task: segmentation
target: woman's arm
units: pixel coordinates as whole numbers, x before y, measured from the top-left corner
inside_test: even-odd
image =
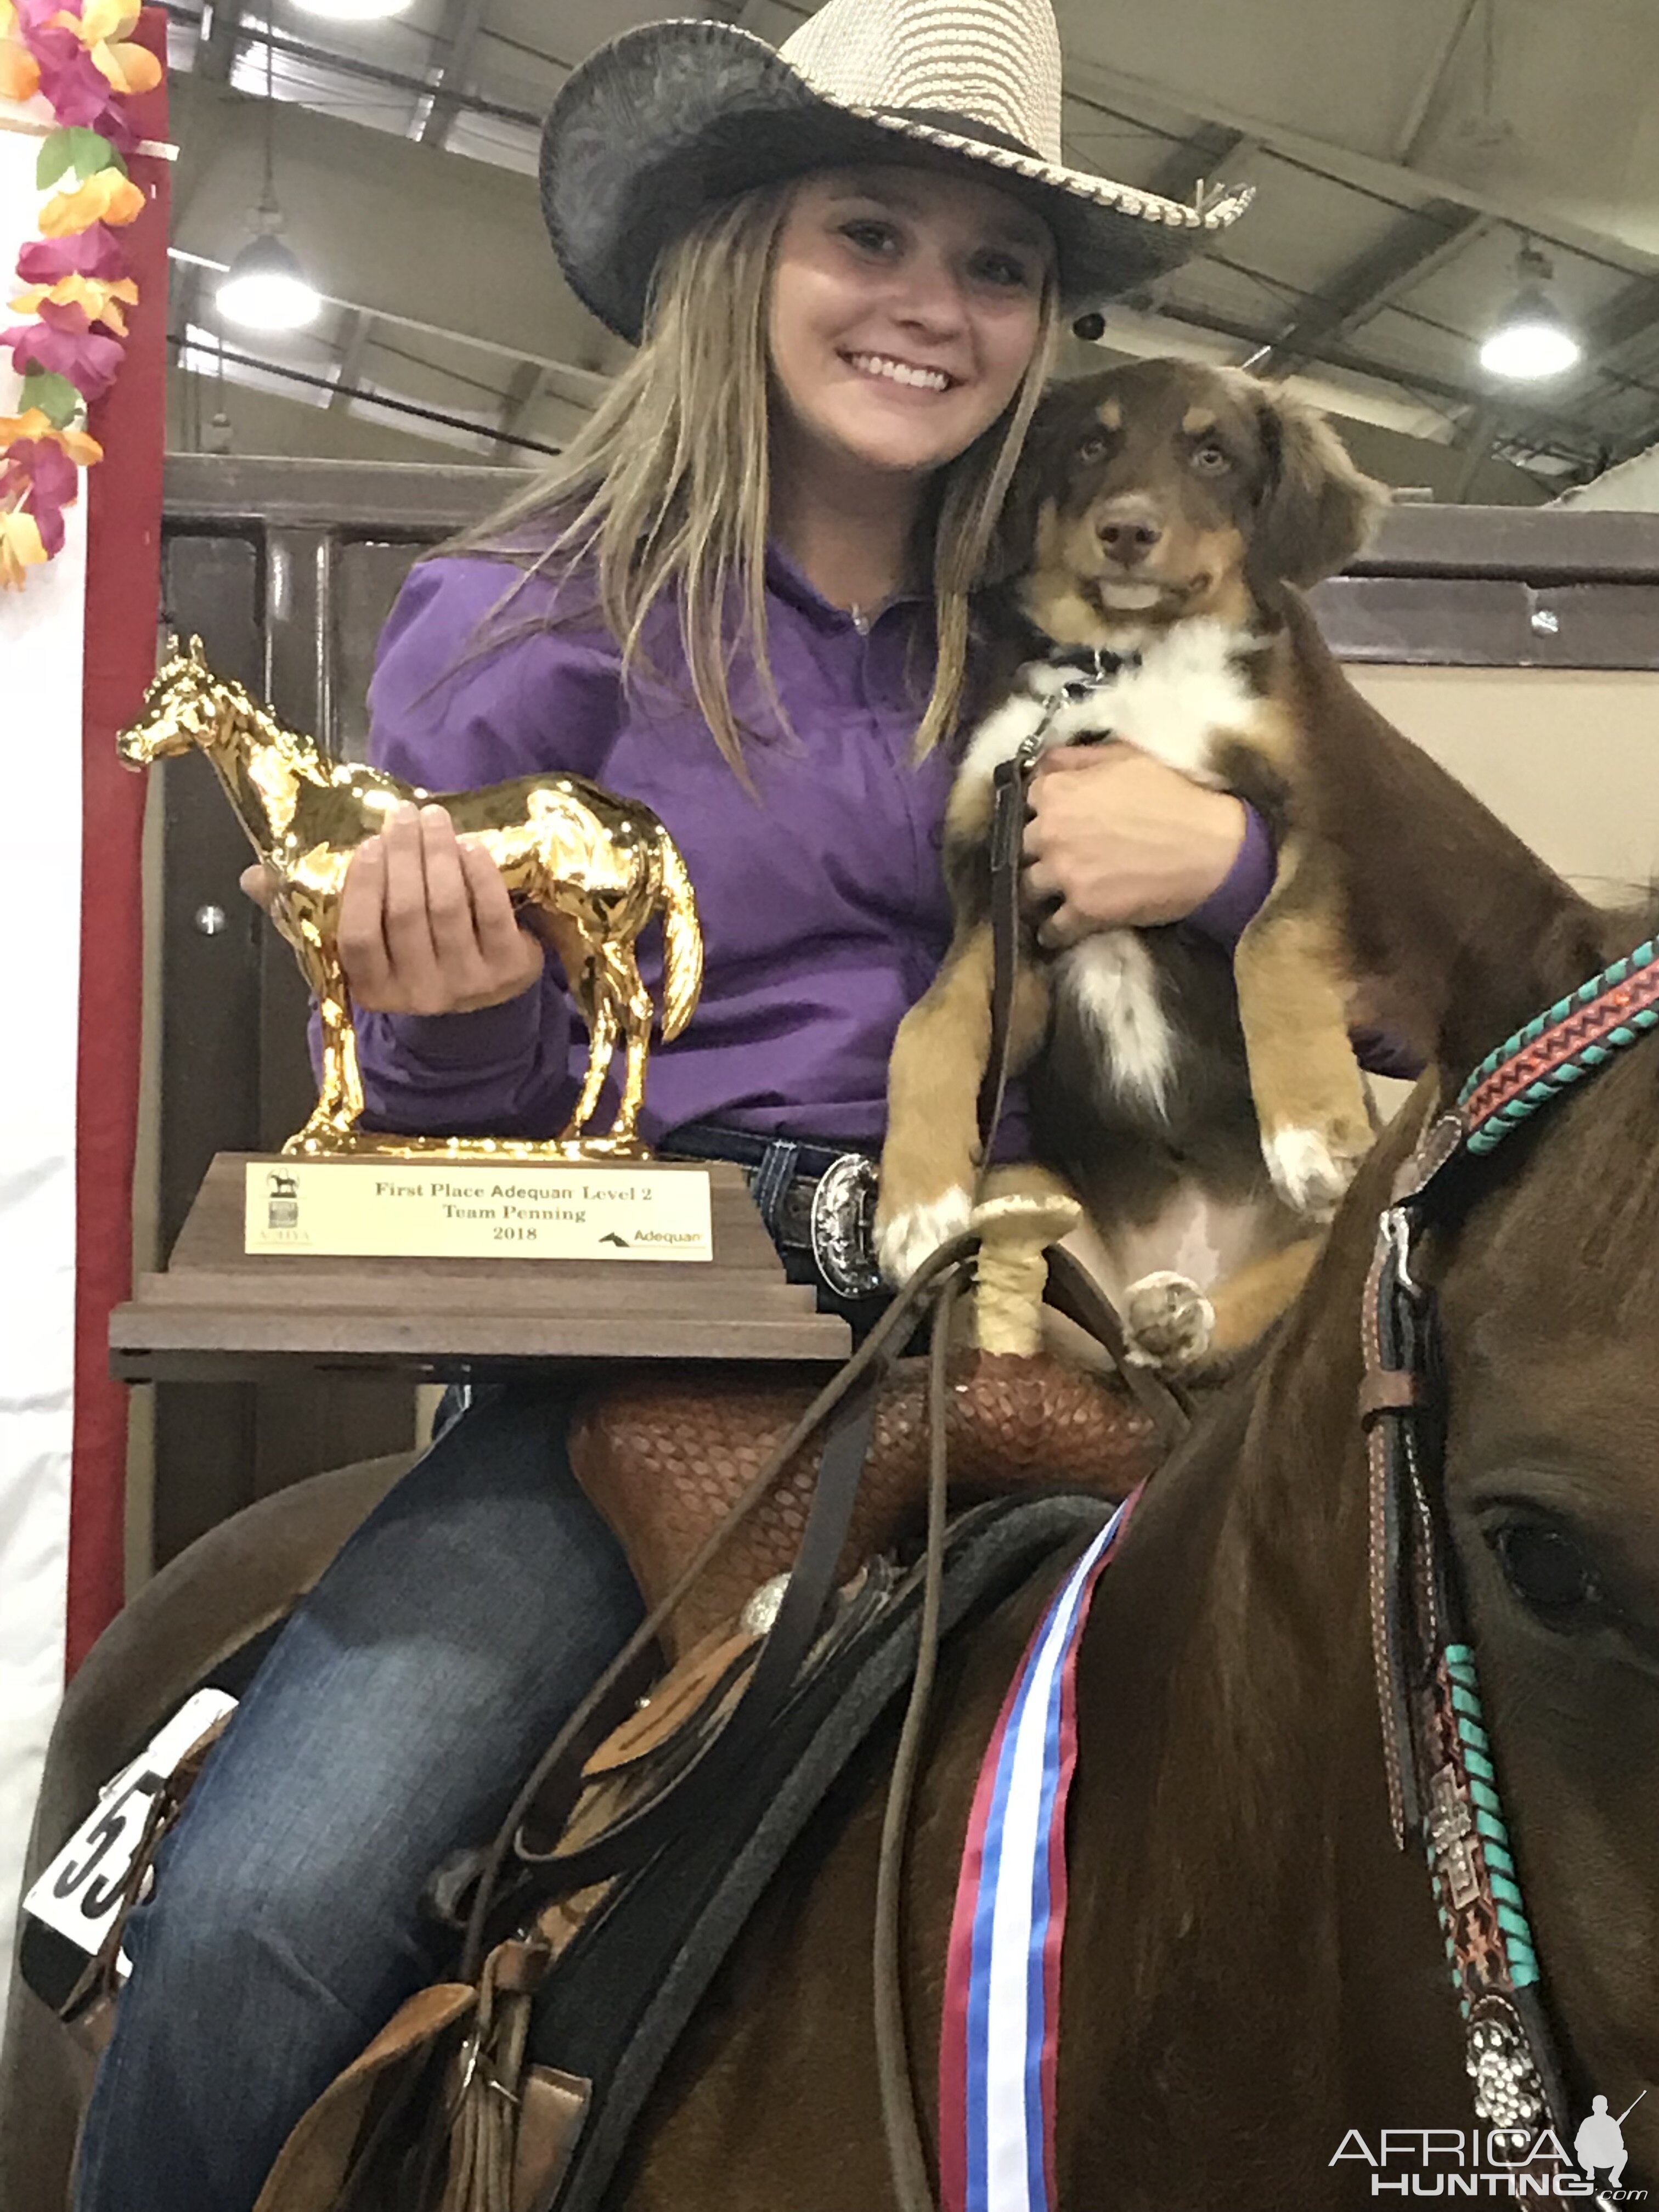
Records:
[[[1060,901],[1044,933],[1061,944],[1100,928],[1184,921],[1231,953],[1272,889],[1276,857],[1266,823],[1254,809],[1231,794],[1209,790],[1126,744],[1109,747],[1066,749],[1044,757],[1033,782],[1025,842],[1028,886],[1036,896]],[[1373,1073],[1413,1078],[1422,1072],[1401,1041],[1370,1029],[1355,1031],[1352,1041],[1362,1067]]]
[[[1202,787],[1131,744],[1060,749],[1042,757],[1032,781],[1024,844],[1027,889],[1037,898],[1059,902],[1042,929],[1045,941],[1060,946],[1105,927],[1153,926],[1204,915],[1242,865],[1248,872],[1236,892],[1255,899],[1239,917],[1234,940],[1271,886],[1273,857],[1257,817],[1234,794]],[[1259,837],[1263,865],[1259,889],[1253,883]],[[1224,910],[1211,933],[1219,939],[1232,917]],[[1222,902],[1228,908],[1239,903],[1237,895]]]
[[[544,960],[543,941],[517,923],[499,875],[484,854],[459,843],[441,810],[404,812],[355,860],[342,906],[342,951],[359,1008],[356,1024],[368,1125],[413,1133],[550,1134],[560,1127],[574,1098],[568,1071],[571,1013],[557,960]],[[621,719],[618,654],[606,635],[592,628],[552,631],[531,627],[551,610],[550,587],[533,578],[503,607],[520,573],[504,562],[473,557],[436,559],[411,571],[382,635],[369,695],[371,760],[405,781],[433,791],[473,788],[556,767],[599,776]]]

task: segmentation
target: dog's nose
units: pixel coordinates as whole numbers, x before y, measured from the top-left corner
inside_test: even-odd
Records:
[[[1097,532],[1105,553],[1125,565],[1133,565],[1146,559],[1158,545],[1163,534],[1163,525],[1155,512],[1143,502],[1117,502],[1103,510],[1097,518]]]

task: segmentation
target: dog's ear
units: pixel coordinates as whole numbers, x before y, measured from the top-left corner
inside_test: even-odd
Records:
[[[1323,416],[1280,388],[1256,383],[1252,392],[1267,465],[1251,536],[1248,563],[1253,580],[1306,586],[1340,572],[1365,545],[1389,497],[1387,488],[1361,472]]]

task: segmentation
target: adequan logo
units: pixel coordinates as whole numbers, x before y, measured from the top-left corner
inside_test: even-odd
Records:
[[[1370,2196],[1448,2200],[1492,2198],[1576,2199],[1602,2207],[1646,2201],[1648,2190],[1622,2185],[1628,2158],[1621,2127],[1645,2090],[1621,2114],[1612,2115],[1606,2095],[1596,2094],[1568,2150],[1554,2130],[1384,2129],[1374,2140],[1350,2129],[1329,2164],[1368,2166]]]

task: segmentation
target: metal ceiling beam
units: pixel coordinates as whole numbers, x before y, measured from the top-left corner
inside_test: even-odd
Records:
[[[212,4],[204,7],[198,23],[194,72],[213,81],[228,82],[233,64],[243,9],[243,0],[212,0]]]
[[[465,416],[381,393],[370,393],[352,390],[347,395],[368,406],[392,415],[429,422],[512,445],[515,449],[554,455],[559,448],[540,441],[489,430]],[[333,387],[330,379],[269,357],[225,346],[222,357],[228,363],[258,369],[265,374],[307,388],[331,392]],[[169,333],[169,341],[176,348],[182,344],[182,334]]]
[[[1419,80],[1418,90],[1395,138],[1395,159],[1409,167],[1426,134],[1426,126],[1437,105],[1465,32],[1480,0],[1456,0],[1455,10],[1426,70]]]
[[[337,307],[370,323],[382,323],[446,343],[474,347],[488,354],[507,356],[536,370],[542,388],[572,407],[591,410],[611,381],[607,374],[568,362],[532,356],[469,331],[406,316],[381,306],[362,307],[335,292],[321,291],[319,295],[325,305]],[[225,264],[171,248],[170,259],[189,265],[194,264],[209,274],[221,273]]]
[[[498,426],[501,431],[512,436],[520,433],[523,423],[546,386],[547,373],[543,364],[532,361],[522,361],[513,370],[498,415]]]
[[[1199,185],[1218,179],[1225,170],[1228,183],[1243,180],[1233,173],[1241,172],[1259,148],[1258,142],[1243,132],[1209,124],[1174,147],[1163,159],[1144,188],[1163,198],[1190,205]]]
[[[1367,380],[1415,392],[1463,410],[1491,404],[1491,393],[1432,374],[1404,371],[1369,358],[1340,343],[1322,348],[1318,358],[1325,365]],[[1204,307],[1186,307],[1176,298],[1162,300],[1157,312],[1169,320],[1264,352],[1274,343],[1273,334],[1249,323]],[[1593,447],[1605,441],[1605,431],[1586,418],[1559,410],[1545,414],[1528,410],[1523,418],[1529,425],[1570,437],[1579,444]],[[1504,421],[1510,423],[1521,410],[1505,410]]]
[[[274,31],[259,38],[261,50],[268,42],[275,54],[326,68],[354,80],[404,93],[419,100],[434,91],[430,80],[390,69],[379,63]],[[544,118],[544,110],[523,108],[457,88],[456,96],[459,108],[537,131]],[[210,14],[180,4],[180,0],[165,0],[165,11],[170,22],[198,27],[210,20]],[[292,103],[304,107],[304,100]]]
[[[1584,323],[1581,329],[1585,348],[1585,374],[1589,374],[1608,356],[1636,341],[1650,336],[1659,325],[1659,278],[1641,278],[1624,288]]]
[[[582,357],[609,362],[622,352],[620,342],[608,339],[556,279],[533,179],[290,103],[280,117],[277,177],[289,242],[319,295],[334,306],[363,310],[384,322],[475,348],[474,360],[495,357],[483,375],[495,392],[520,359],[550,364],[555,389],[578,405],[591,406],[609,380],[575,366]],[[222,269],[243,241],[242,212],[257,199],[262,165],[258,103],[185,74],[173,82],[173,128],[183,149],[175,180],[174,253]],[[536,271],[536,281],[504,288],[483,283],[478,258],[481,238],[504,267]]]
[[[1066,58],[1067,95],[1115,113],[1126,100],[1172,117],[1199,117],[1205,124],[1237,131],[1257,140],[1265,151],[1299,163],[1323,177],[1413,207],[1437,199],[1504,222],[1537,239],[1635,276],[1651,267],[1651,255],[1640,247],[1585,226],[1563,221],[1559,212],[1535,203],[1337,145],[1228,102],[1077,58]]]
[[[331,411],[345,411],[360,379],[363,360],[369,343],[374,319],[366,312],[349,308],[346,313],[340,336],[340,355],[336,388],[326,404]]]
[[[170,259],[168,264],[169,283],[169,321],[182,331],[198,322],[204,273],[199,265]]]
[[[487,0],[445,0],[444,12],[435,34],[434,58],[436,70],[431,100],[413,135],[422,144],[441,146],[462,108],[469,70],[486,11]]]
[[[1481,471],[1492,454],[1500,432],[1498,409],[1489,404],[1475,409],[1454,444],[1462,459],[1451,493],[1453,504],[1467,503]]]
[[[1323,347],[1346,336],[1457,256],[1492,225],[1488,217],[1438,201],[1395,224],[1378,243],[1340,270],[1328,292],[1311,299],[1275,340],[1258,368],[1262,374],[1281,375],[1321,356]]]

